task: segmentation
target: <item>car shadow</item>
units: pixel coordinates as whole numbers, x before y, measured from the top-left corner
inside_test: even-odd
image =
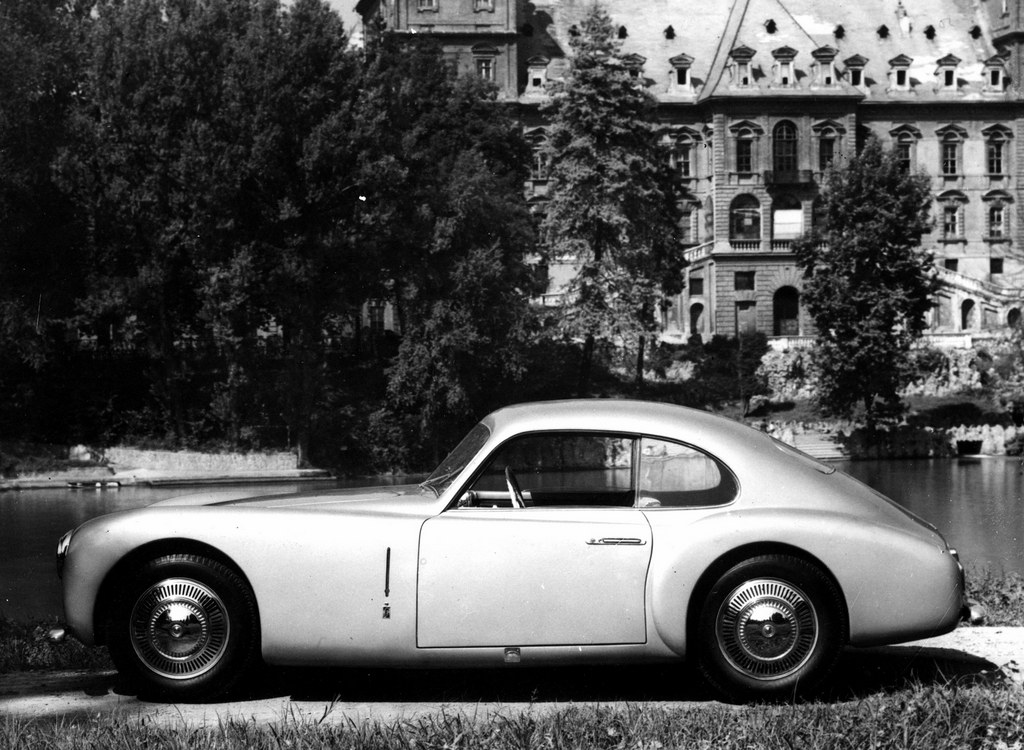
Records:
[[[717,700],[717,696],[690,664],[644,666],[594,666],[588,667],[420,670],[374,669],[269,669],[237,699],[259,699],[285,696],[295,701],[387,703],[526,703],[647,702],[680,701],[703,702]],[[1007,679],[998,666],[985,659],[958,650],[911,646],[891,646],[874,648],[845,650],[830,678],[811,699],[826,702],[841,702],[921,686],[1003,684]]]

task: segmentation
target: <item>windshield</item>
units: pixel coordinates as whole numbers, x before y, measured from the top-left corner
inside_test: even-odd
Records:
[[[420,486],[431,489],[438,497],[444,492],[455,478],[478,452],[490,436],[490,429],[480,422],[472,429]]]

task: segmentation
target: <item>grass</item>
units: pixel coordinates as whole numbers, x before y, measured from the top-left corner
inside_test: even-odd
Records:
[[[983,606],[986,611],[985,625],[1024,627],[1024,576],[1016,573],[998,572],[989,567],[972,567],[967,573],[968,593],[969,597]]]
[[[53,750],[102,747],[114,750],[134,748],[225,749],[278,750],[282,748],[486,748],[497,750],[528,748],[741,748],[745,750],[789,748],[924,748],[939,750],[958,748],[1019,749],[1024,741],[1024,696],[1019,689],[945,686],[915,687],[891,694],[879,694],[854,702],[832,704],[758,705],[737,708],[716,704],[677,708],[646,703],[621,707],[567,707],[553,713],[526,711],[485,719],[461,713],[442,712],[413,720],[388,722],[368,721],[293,720],[263,723],[252,720],[223,720],[215,726],[157,725],[144,718],[107,717],[39,722],[0,717],[0,746],[14,750],[42,748]]]
[[[0,716],[0,747],[12,750],[50,750],[164,748],[207,750],[298,750],[306,748],[411,748],[428,750],[542,748],[625,748],[641,750],[671,748],[740,748],[747,750],[787,748],[900,748],[1012,750],[1024,749],[1024,691],[1011,684],[953,677],[926,682],[881,681],[873,688],[848,693],[859,697],[842,701],[843,689],[827,700],[783,705],[728,706],[711,702],[681,707],[642,702],[623,706],[568,705],[553,712],[537,710],[513,711],[488,719],[465,713],[444,711],[407,721],[356,721],[332,717],[330,706],[318,720],[288,718],[270,723],[224,718],[214,725],[191,725],[182,720],[161,724],[147,717],[110,714],[35,720]],[[72,640],[55,646],[45,636],[52,623],[23,624],[0,618],[0,673],[36,669],[111,668],[105,648],[88,649]],[[977,568],[968,575],[971,596],[987,608],[989,625],[1024,626],[1024,576]]]

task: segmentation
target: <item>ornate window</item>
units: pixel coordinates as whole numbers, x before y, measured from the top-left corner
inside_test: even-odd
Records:
[[[420,12],[437,12],[439,9],[439,0],[417,0],[417,10]]]
[[[890,131],[897,160],[904,171],[910,171],[914,166],[916,158],[916,146],[921,137],[921,131],[912,125],[902,125]]]
[[[818,155],[817,162],[818,171],[824,172],[834,163],[841,153],[841,139],[845,129],[838,123],[831,120],[826,120],[812,125],[812,130],[816,138]]]
[[[753,173],[754,136],[751,131],[745,130],[738,134],[736,142],[736,171],[743,173]]]
[[[473,5],[474,12],[494,12],[494,0],[474,0]]]
[[[1004,240],[1010,238],[1010,223],[1012,198],[1008,192],[1001,190],[993,190],[982,197],[986,207],[985,215],[986,219],[986,239],[993,240]]]
[[[948,191],[939,196],[939,202],[940,216],[939,223],[941,234],[941,239],[945,241],[961,241],[964,237],[964,208],[967,201],[966,197],[958,191]]]
[[[748,194],[738,195],[734,200],[730,208],[730,240],[760,240],[761,236],[760,217],[760,203],[755,196]]]
[[[697,151],[696,146],[700,136],[693,131],[685,128],[673,133],[668,133],[662,136],[661,143],[666,150],[666,157],[668,166],[674,174],[684,179],[696,176],[696,158]]]
[[[797,133],[795,125],[789,121],[781,121],[775,128],[773,136],[773,169],[777,172],[795,172],[797,168]]]
[[[992,177],[1001,177],[1007,175],[1008,142],[1012,134],[1011,130],[1003,125],[995,125],[981,130],[986,140],[986,174]]]
[[[476,75],[485,81],[494,82],[496,79],[496,58],[499,51],[494,47],[487,44],[478,44],[473,47],[471,51],[473,55]]]
[[[955,125],[950,125],[936,131],[940,141],[940,161],[939,168],[941,176],[950,177],[955,177],[963,174],[963,143],[967,133],[963,128]]]

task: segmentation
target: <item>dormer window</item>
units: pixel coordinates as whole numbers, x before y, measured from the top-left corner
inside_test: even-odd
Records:
[[[784,87],[788,87],[795,86],[796,82],[793,61],[798,51],[788,46],[776,49],[772,51],[772,55],[775,60],[775,84]]]
[[[550,61],[547,57],[540,55],[527,59],[527,83],[526,92],[535,94],[543,93],[547,80],[547,67]]]
[[[669,62],[673,69],[672,74],[672,87],[679,93],[688,94],[693,92],[692,79],[690,73],[694,59],[691,55],[681,54],[670,59]]]
[[[905,55],[899,55],[889,61],[890,71],[891,89],[901,91],[910,91],[910,82],[909,69],[913,59]]]
[[[996,55],[985,61],[984,66],[985,83],[984,87],[984,91],[1001,93],[1005,91],[1005,61],[1003,57]]]
[[[730,53],[730,57],[733,61],[733,67],[734,73],[733,82],[735,86],[743,88],[752,86],[751,61],[756,52],[752,49],[745,46],[734,48]]]
[[[939,90],[956,92],[957,88],[957,68],[962,59],[950,54],[937,61],[936,75],[938,80],[938,86]]]
[[[835,86],[837,82],[837,78],[834,60],[839,51],[834,48],[826,45],[811,52],[814,59],[814,66],[816,74],[816,81],[820,86],[829,87]]]
[[[855,55],[843,61],[849,74],[849,81],[852,86],[860,88],[864,86],[864,81],[863,70],[869,60],[859,55]]]
[[[631,77],[638,80],[642,79],[643,68],[646,62],[646,58],[637,54],[630,54],[622,58],[623,65]]]

